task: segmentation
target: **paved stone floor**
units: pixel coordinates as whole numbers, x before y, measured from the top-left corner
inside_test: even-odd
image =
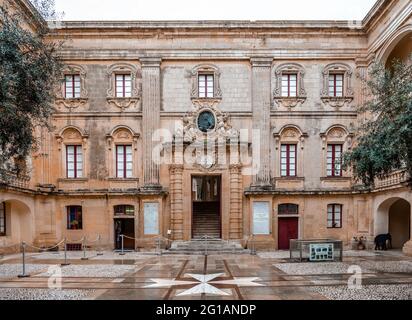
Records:
[[[64,261],[64,253],[31,253],[26,259],[26,271],[31,277],[23,278],[16,277],[22,273],[21,255],[6,256],[0,262],[0,299],[89,299],[186,300],[191,299],[212,300],[244,300],[267,299],[271,300],[350,299],[364,300],[369,299],[393,299],[412,300],[412,258],[395,251],[383,253],[365,252],[345,252],[343,262],[321,263],[299,263],[289,260],[286,252],[263,252],[256,255],[238,255],[234,254],[205,256],[140,254],[132,252],[122,256],[112,252],[104,252],[102,256],[94,252],[87,252],[87,260],[81,260],[83,253],[75,252],[68,253],[68,266],[59,267]],[[362,287],[353,289],[348,287],[348,282],[353,276],[353,270],[360,270],[362,274]]]

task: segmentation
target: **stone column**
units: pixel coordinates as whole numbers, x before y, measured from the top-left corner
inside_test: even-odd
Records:
[[[183,240],[183,232],[184,228],[183,224],[183,165],[170,165],[170,188],[171,210],[171,220],[172,240]]]
[[[253,157],[257,161],[259,166],[257,172],[253,179],[253,186],[257,187],[262,186],[271,186],[270,167],[270,117],[271,95],[271,70],[273,58],[269,57],[258,58],[251,58],[252,72],[252,114],[253,130],[252,135],[259,133],[259,137],[252,136],[252,144],[258,140],[260,144],[258,159],[257,157],[255,149]]]
[[[144,188],[160,188],[159,175],[160,166],[154,161],[152,152],[157,143],[152,138],[155,131],[160,128],[160,70],[161,58],[141,58],[142,72],[142,120],[143,154]]]
[[[240,165],[235,164],[230,166],[230,210],[229,233],[229,239],[242,239],[242,232],[243,228],[242,223],[242,196],[241,173],[241,169]]]

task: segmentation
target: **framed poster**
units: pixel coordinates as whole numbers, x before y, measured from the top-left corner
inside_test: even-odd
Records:
[[[269,202],[265,201],[261,201],[259,202],[253,202],[253,234],[258,235],[269,235],[270,233],[270,229]]]
[[[157,202],[155,203],[144,203],[144,234],[149,235],[155,235],[159,234],[159,219],[158,204]]]

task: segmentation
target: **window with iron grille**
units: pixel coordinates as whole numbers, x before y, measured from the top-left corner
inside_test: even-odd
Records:
[[[132,146],[130,145],[117,145],[116,148],[116,174],[117,178],[131,178],[133,175],[133,161]]]
[[[282,97],[296,97],[297,95],[297,74],[282,74]]]
[[[198,84],[199,98],[213,98],[214,96],[214,75],[212,74],[199,74],[198,77]]]
[[[81,230],[82,228],[82,207],[80,206],[68,206],[67,209],[67,229],[70,230]]]
[[[123,215],[128,215],[132,216],[136,213],[135,212],[134,206],[130,205],[116,205],[118,206],[114,206],[114,213],[116,216]]]
[[[342,205],[340,204],[329,204],[327,208],[327,224],[328,228],[342,228]]]
[[[329,74],[329,96],[332,97],[343,97],[343,87],[344,75],[339,73],[337,74],[331,74],[333,73]]]
[[[296,175],[296,155],[297,145],[295,144],[282,144],[281,147],[281,176],[284,177],[295,177]]]
[[[66,164],[67,178],[82,178],[83,174],[83,159],[82,146],[80,145],[67,145],[66,148]]]
[[[132,79],[130,74],[116,74],[115,77],[115,89],[116,97],[122,98],[126,98],[131,97],[132,88]]]
[[[329,144],[327,147],[327,176],[330,177],[338,177],[342,176],[342,144]]]
[[[299,206],[295,204],[280,204],[278,207],[278,215],[297,215],[299,214],[298,210]]]
[[[4,202],[0,203],[0,236],[6,236],[6,204],[7,203]]]
[[[74,75],[65,75],[65,98],[69,99],[80,98],[81,94],[81,82],[79,73]]]

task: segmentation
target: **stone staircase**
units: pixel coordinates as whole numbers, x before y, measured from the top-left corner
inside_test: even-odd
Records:
[[[204,236],[209,236],[213,238],[220,238],[220,225],[219,202],[200,202],[194,203],[193,212],[194,210],[193,219],[193,230],[192,234],[194,239],[198,239]]]
[[[205,238],[203,239],[194,239],[190,241],[176,241],[172,242],[171,248],[165,253],[172,254],[194,254],[204,255],[205,253],[210,254],[247,254],[251,252],[243,248],[239,242],[240,241],[229,241],[218,239],[213,239],[207,238],[207,242]]]

